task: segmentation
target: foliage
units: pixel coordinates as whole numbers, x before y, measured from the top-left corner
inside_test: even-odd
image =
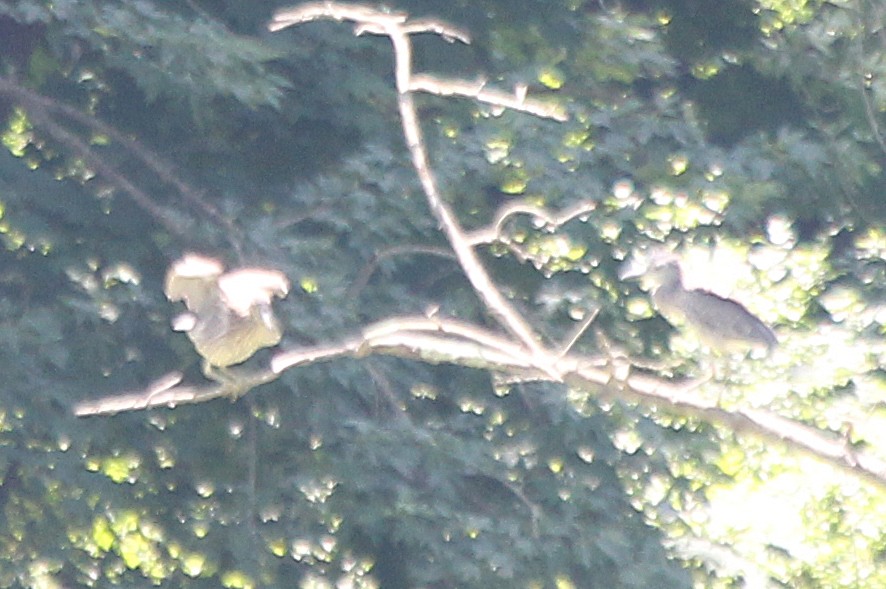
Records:
[[[297,288],[279,308],[289,346],[331,343],[353,335],[372,320],[429,311],[492,325],[431,215],[400,133],[388,40],[367,35],[355,38],[345,23],[316,22],[270,35],[271,3],[16,0],[0,7],[0,103],[5,149],[0,152],[2,373],[0,400],[0,586],[119,586],[143,583],[238,587],[677,587],[708,586],[874,587],[883,585],[883,487],[711,424],[561,385],[507,383],[481,370],[375,357],[302,366],[239,400],[83,419],[71,413],[77,401],[141,387],[173,369],[200,380],[198,359],[186,339],[167,327],[176,310],[161,297],[167,263],[188,249],[285,271]],[[618,279],[619,267],[634,253],[662,244],[678,245],[705,286],[738,296],[778,331],[782,347],[772,360],[734,362],[696,392],[728,407],[763,406],[846,438],[847,448],[882,448],[886,262],[882,124],[886,98],[882,37],[886,13],[875,1],[698,3],[690,0],[401,2],[393,8],[446,18],[471,32],[471,46],[448,45],[435,36],[416,39],[416,69],[466,78],[487,74],[493,87],[526,82],[529,95],[559,103],[571,116],[562,124],[453,97],[416,96],[435,172],[465,228],[484,228],[502,205],[520,200],[556,211],[587,199],[594,209],[551,232],[520,216],[504,227],[509,241],[484,248],[483,263],[548,342],[560,343],[590,309],[600,313],[576,349],[596,352],[607,341],[666,379],[704,373],[706,360],[696,344],[655,315],[639,285]]]

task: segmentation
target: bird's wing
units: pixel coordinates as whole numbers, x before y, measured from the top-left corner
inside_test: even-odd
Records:
[[[731,299],[724,298],[711,292],[699,290],[685,291],[683,295],[686,299],[684,305],[685,311],[691,322],[697,323],[706,333],[715,333],[722,338],[724,345],[733,342],[739,342],[760,344],[772,349],[777,343],[777,339],[770,328],[741,304]]]
[[[286,276],[281,272],[275,270],[262,268],[242,268],[227,273],[219,278],[218,283],[222,298],[229,308],[241,317],[248,317],[253,307],[260,305],[270,306],[273,297],[285,297],[288,293],[290,284]]]
[[[172,264],[166,274],[164,289],[165,294],[170,301],[184,301],[190,311],[197,314],[203,313],[219,297],[218,288],[218,278],[222,275],[224,268],[218,260],[195,254],[188,254]]]

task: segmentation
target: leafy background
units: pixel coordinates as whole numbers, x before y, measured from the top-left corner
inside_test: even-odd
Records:
[[[705,423],[552,385],[499,386],[483,371],[374,357],[299,368],[240,400],[84,419],[71,413],[77,401],[138,388],[174,368],[200,379],[197,354],[167,325],[175,310],[161,295],[167,264],[186,250],[279,269],[299,287],[279,307],[289,346],[334,342],[373,320],[429,309],[480,323],[488,320],[457,264],[437,251],[447,246],[429,213],[399,135],[389,42],[322,21],[271,35],[265,26],[278,3],[221,0],[129,1],[14,0],[0,5],[0,110],[5,148],[0,155],[0,238],[0,342],[0,586],[48,587],[142,585],[253,587],[881,587],[886,581],[883,489],[821,463]],[[469,100],[419,96],[420,113],[445,195],[467,228],[485,226],[500,205],[520,198],[555,210],[590,198],[594,212],[547,235],[522,218],[507,229],[522,252],[491,246],[483,257],[497,281],[542,333],[557,342],[583,312],[599,310],[594,330],[576,345],[590,352],[611,341],[664,377],[700,374],[713,359],[655,314],[639,284],[617,279],[623,261],[655,244],[679,245],[694,283],[736,297],[777,329],[782,346],[772,359],[724,367],[698,395],[716,395],[724,406],[763,406],[846,437],[848,445],[884,448],[886,254],[883,113],[886,108],[885,9],[877,2],[637,0],[618,2],[559,0],[399,1],[394,8],[449,20],[472,33],[472,45],[447,44],[433,36],[416,38],[416,70],[474,79],[485,75],[498,88],[528,83],[530,95],[555,101],[571,114],[562,125],[514,112],[496,113]]]

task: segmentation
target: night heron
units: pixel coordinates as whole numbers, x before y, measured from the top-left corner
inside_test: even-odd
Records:
[[[768,354],[779,343],[771,329],[738,302],[704,290],[693,289],[689,290],[683,286],[681,268],[674,259],[653,260],[645,271],[636,273],[628,272],[622,278],[643,275],[650,284],[652,300],[658,310],[672,325],[689,327],[698,337],[702,344],[717,352],[728,354],[739,352],[746,353],[750,351]]]
[[[184,301],[188,311],[173,320],[173,328],[186,333],[198,352],[204,359],[204,373],[211,377],[213,367],[222,369],[245,361],[260,349],[276,345],[282,338],[282,329],[273,312],[271,304],[274,297],[285,297],[289,290],[289,281],[280,271],[261,268],[241,268],[225,273],[223,265],[218,260],[195,254],[187,254],[168,269],[165,282],[165,294],[170,301]]]

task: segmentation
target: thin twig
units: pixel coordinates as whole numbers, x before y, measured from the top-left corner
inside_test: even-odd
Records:
[[[492,223],[487,226],[468,233],[466,237],[472,245],[490,244],[501,241],[505,222],[512,216],[520,214],[531,216],[542,221],[546,230],[553,231],[576,217],[581,217],[595,210],[597,203],[591,200],[585,200],[574,204],[558,213],[553,213],[545,208],[536,206],[522,201],[509,202],[499,208]]]
[[[373,257],[361,270],[348,289],[346,294],[346,298],[351,299],[356,298],[366,285],[382,261],[388,258],[403,255],[428,255],[442,257],[451,259],[455,259],[455,256],[451,250],[433,246],[409,245],[401,245],[388,248],[377,253]]]
[[[576,326],[573,332],[568,340],[562,344],[559,356],[564,356],[571,351],[577,341],[578,341],[598,315],[601,309],[597,308],[588,313],[587,315],[580,324]]]

